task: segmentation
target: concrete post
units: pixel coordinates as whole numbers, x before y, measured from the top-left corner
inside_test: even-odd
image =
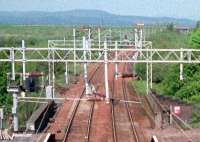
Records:
[[[4,112],[3,108],[0,108],[0,129],[1,131],[4,127],[3,124],[4,114],[3,110]]]
[[[173,106],[171,104],[170,107],[170,123],[169,121],[170,125],[173,123],[173,118],[172,114],[173,110]]]

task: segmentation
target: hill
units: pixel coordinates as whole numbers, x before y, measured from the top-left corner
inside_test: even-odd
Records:
[[[52,12],[33,11],[25,12],[21,12],[15,11],[11,12],[1,11],[0,14],[0,24],[28,24],[45,25],[47,24],[52,25],[111,25],[115,26],[124,25],[132,25],[136,23],[154,24],[173,23],[180,25],[190,26],[194,26],[196,23],[195,21],[188,19],[180,19],[165,17],[155,17],[133,16],[125,16],[113,14],[104,11],[96,10],[70,10],[72,11]]]

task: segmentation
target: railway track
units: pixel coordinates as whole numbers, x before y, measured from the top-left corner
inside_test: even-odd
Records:
[[[69,120],[66,129],[64,137],[63,142],[72,141],[74,141],[77,136],[78,138],[78,139],[85,142],[89,142],[90,138],[91,127],[92,123],[93,112],[94,112],[95,101],[91,101],[83,102],[80,100],[76,100],[75,104],[73,109]],[[101,71],[101,65],[99,65],[92,74],[89,79],[89,82],[94,82],[99,79],[96,78],[96,76],[97,72]],[[82,92],[82,93],[79,98],[83,98],[85,93],[85,88]],[[80,132],[76,133],[74,132],[78,131]],[[78,137],[77,135],[78,134]]]
[[[126,108],[130,123],[131,123],[132,132],[134,136],[135,140],[135,142],[140,142],[139,137],[139,135],[134,124],[134,120],[132,114],[130,110],[129,104],[126,102],[125,103]],[[123,92],[124,100],[128,100],[127,91],[126,85],[127,85],[125,80],[126,79],[122,78],[122,86]],[[125,72],[126,64],[124,66],[123,72]]]
[[[135,126],[133,116],[130,110],[130,108],[128,102],[125,101],[123,104],[117,104],[113,98],[112,102],[111,106],[112,112],[112,118],[113,134],[113,138],[114,142],[127,141],[136,142],[140,142],[139,135]],[[121,99],[128,100],[126,81],[126,80],[122,78],[120,81],[121,81],[121,89],[120,93],[121,95],[122,93]],[[115,88],[117,84],[115,82],[113,77],[112,88],[112,98],[116,97],[116,94],[120,94],[117,91],[119,88],[117,89]],[[126,119],[122,119],[126,122],[121,122],[121,120],[120,119],[126,115],[127,116]],[[123,73],[125,70],[126,63],[123,68]],[[124,113],[124,115],[120,114],[119,112]],[[126,131],[123,131],[123,129],[126,129]]]

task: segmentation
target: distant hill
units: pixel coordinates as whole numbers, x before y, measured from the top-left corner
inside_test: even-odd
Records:
[[[38,11],[22,12],[12,11],[14,12],[9,12],[1,11],[0,14],[0,24],[38,24],[36,25],[42,24],[55,25],[59,24],[60,25],[91,25],[89,24],[96,25],[111,25],[115,26],[124,25],[132,25],[137,23],[154,24],[172,23],[172,22],[179,25],[189,26],[193,26],[197,23],[195,21],[187,19],[180,19],[164,17],[154,17],[132,16],[124,16],[112,14],[104,11],[96,10],[70,10],[72,11],[56,12],[42,12]]]

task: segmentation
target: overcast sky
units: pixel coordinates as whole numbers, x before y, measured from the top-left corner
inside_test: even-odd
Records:
[[[168,17],[185,18],[193,19],[197,20],[200,19],[200,0],[0,0],[0,11],[65,11],[75,9],[94,9],[103,10],[116,14],[126,15],[149,16],[163,17],[164,16]]]

